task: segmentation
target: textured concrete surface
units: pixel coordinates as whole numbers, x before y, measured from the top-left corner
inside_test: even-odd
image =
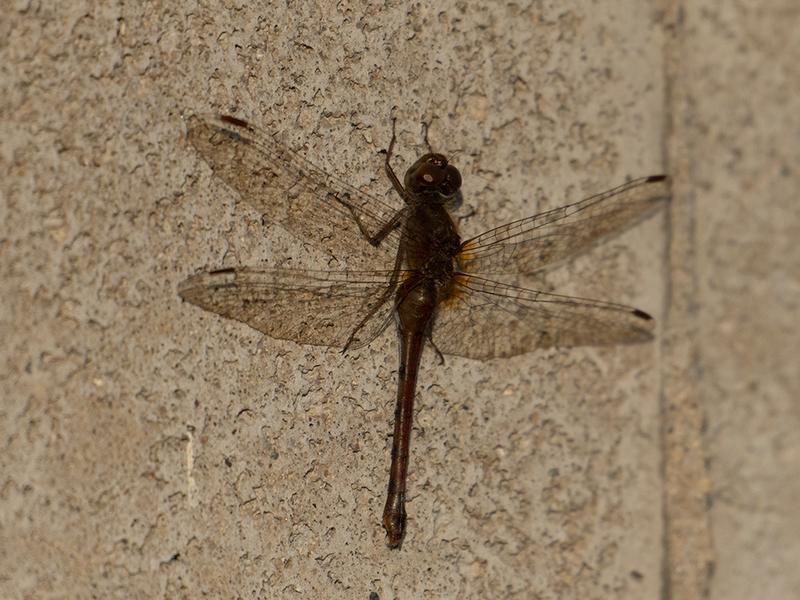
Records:
[[[693,245],[675,254],[688,260],[672,269],[691,272],[691,280],[681,276],[692,302],[674,305],[673,335],[691,339],[692,356],[683,387],[705,412],[702,442],[705,449],[710,492],[707,505],[713,552],[710,573],[703,593],[715,600],[762,598],[783,599],[800,598],[800,510],[800,410],[800,335],[796,324],[800,305],[800,210],[796,196],[800,187],[800,66],[795,58],[800,52],[800,5],[790,1],[747,3],[690,2],[677,17],[679,26],[670,55],[674,76],[670,168],[683,187],[677,198],[684,209],[672,226],[692,230]],[[684,537],[673,558],[685,568],[674,572],[675,598],[687,597],[685,573],[697,567],[698,556],[679,557],[686,547],[700,549],[696,536],[688,546]],[[682,491],[687,497],[707,484],[697,480]],[[674,385],[672,399],[680,398],[680,385]]]
[[[797,67],[788,48],[798,19],[789,0],[759,11],[627,1],[599,4],[568,2],[480,7],[473,3],[295,5],[236,2],[185,5],[70,3],[58,8],[23,1],[8,7],[0,31],[0,275],[4,282],[0,307],[0,597],[479,598],[748,598],[768,588],[770,598],[797,598],[798,522],[790,473],[797,471],[796,272],[797,209]],[[393,335],[349,355],[274,340],[178,301],[176,286],[190,272],[225,265],[326,264],[300,243],[266,223],[216,179],[183,139],[181,113],[228,111],[276,132],[317,164],[379,194],[389,189],[380,168],[393,106],[399,125],[397,168],[410,163],[422,149],[419,122],[432,119],[431,142],[459,165],[472,215],[461,224],[467,234],[611,187],[629,177],[674,169],[679,188],[670,215],[657,217],[538,283],[563,291],[632,303],[658,316],[664,334],[653,344],[638,347],[552,351],[484,363],[453,358],[441,367],[432,352],[423,358],[410,479],[409,532],[401,552],[387,550],[381,525],[397,365]],[[695,537],[690,551],[676,550],[673,530],[680,525]],[[691,569],[686,596],[676,586]]]

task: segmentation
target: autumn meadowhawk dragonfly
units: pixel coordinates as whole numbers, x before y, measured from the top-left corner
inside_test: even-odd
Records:
[[[395,208],[320,169],[248,122],[226,115],[197,115],[186,118],[188,139],[217,176],[270,221],[326,253],[358,267],[356,271],[229,268],[196,274],[179,284],[180,297],[211,312],[241,321],[273,338],[351,350],[367,345],[396,321],[400,348],[399,378],[389,482],[383,520],[389,547],[400,547],[406,528],[405,496],[415,388],[422,349],[427,341],[440,353],[481,360],[511,356],[553,346],[606,345],[644,342],[652,339],[653,319],[643,311],[619,304],[542,292],[496,281],[494,277],[533,274],[580,253],[652,215],[668,202],[671,184],[665,175],[643,177],[583,200],[499,226],[462,241],[448,209],[460,198],[461,174],[443,155],[429,152],[412,164],[401,183],[390,163],[395,140],[394,127],[385,159],[386,174],[401,200]]]

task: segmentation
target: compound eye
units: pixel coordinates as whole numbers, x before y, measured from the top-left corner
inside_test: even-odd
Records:
[[[447,181],[450,188],[449,193],[453,193],[457,192],[460,188],[462,183],[462,179],[460,173],[456,168],[449,164],[445,170],[445,177]]]

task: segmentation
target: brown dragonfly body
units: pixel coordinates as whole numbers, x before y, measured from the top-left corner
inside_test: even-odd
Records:
[[[395,209],[319,169],[245,121],[230,116],[212,115],[188,118],[188,139],[218,175],[268,218],[321,250],[369,268],[364,270],[326,271],[227,269],[198,274],[181,283],[181,297],[208,310],[244,322],[273,337],[346,349],[364,347],[396,320],[400,346],[400,365],[389,483],[383,521],[390,547],[400,547],[406,528],[405,498],[416,383],[422,348],[429,339],[437,352],[478,359],[512,356],[544,347],[633,343],[651,340],[653,321],[646,313],[624,305],[546,293],[503,283],[484,277],[535,273],[574,256],[654,213],[669,200],[669,179],[663,175],[638,179],[602,194],[492,229],[462,242],[448,208],[460,198],[461,175],[442,154],[429,153],[414,162],[401,183],[389,164],[395,140],[394,130],[385,161],[387,176],[406,205]]]
[[[406,279],[398,286],[395,301],[400,348],[399,380],[388,492],[383,515],[383,524],[391,547],[400,546],[404,535],[406,520],[405,503],[406,483],[417,374],[423,346],[438,305],[454,293],[457,262],[457,257],[461,250],[461,239],[445,206],[459,192],[461,177],[455,168],[447,164],[445,157],[435,154],[427,154],[418,160],[408,171],[405,178],[405,188],[401,193],[408,204],[407,213],[398,253],[398,262],[407,268]]]

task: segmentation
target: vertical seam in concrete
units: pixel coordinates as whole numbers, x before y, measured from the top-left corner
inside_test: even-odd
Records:
[[[667,476],[666,428],[665,407],[666,406],[664,360],[666,349],[664,339],[668,316],[671,311],[672,287],[671,267],[672,213],[672,199],[664,217],[665,232],[662,267],[665,279],[663,309],[660,320],[662,325],[659,341],[659,385],[658,396],[659,410],[660,480],[662,485],[661,502],[661,517],[662,521],[661,540],[660,600],[670,600],[672,595],[669,560],[671,553],[669,531],[669,514],[666,488]],[[665,172],[675,178],[671,168],[670,141],[672,135],[673,103],[672,104],[673,88],[671,57],[674,31],[675,15],[671,12],[676,8],[670,5],[662,24],[665,30],[662,60],[664,87],[663,132],[661,140],[662,146],[662,158],[665,163]],[[668,0],[668,4],[672,4],[673,0]]]
[[[713,558],[707,500],[710,486],[707,474],[702,432],[705,423],[697,383],[697,311],[696,230],[693,185],[693,156],[691,152],[691,100],[684,57],[685,47],[685,12],[683,0],[666,0],[664,13],[667,32],[664,51],[665,106],[664,153],[673,182],[673,198],[667,215],[665,265],[667,275],[661,343],[660,414],[663,537],[662,542],[661,600],[703,600],[709,597]]]

